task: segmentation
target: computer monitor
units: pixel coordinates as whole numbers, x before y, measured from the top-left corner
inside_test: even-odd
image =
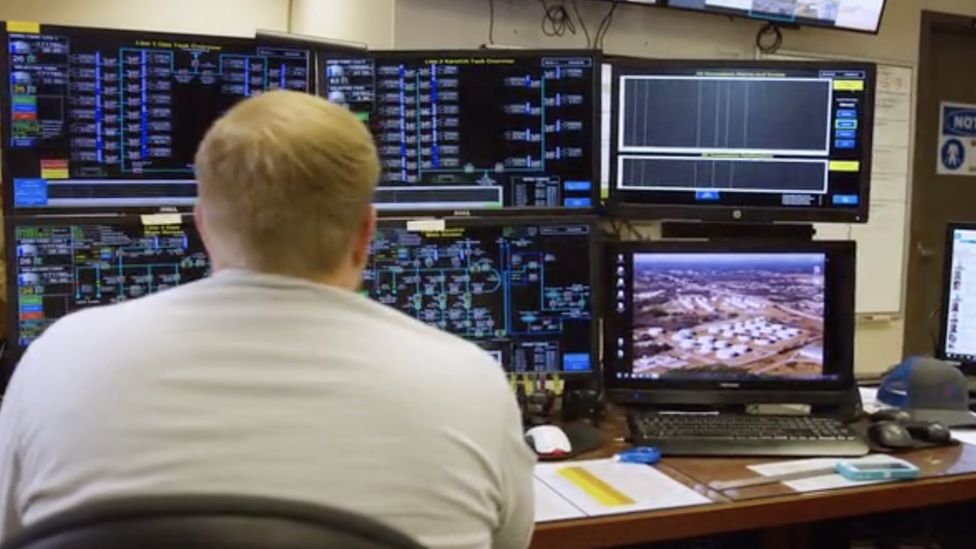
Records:
[[[610,208],[623,216],[721,221],[867,222],[872,152],[875,66],[867,63],[829,62],[678,61],[618,59],[613,64],[610,176]]]
[[[6,211],[19,213],[56,213],[71,209],[149,209],[192,206],[197,196],[192,164],[197,146],[211,123],[238,101],[261,91],[283,89],[307,92],[314,89],[314,54],[297,46],[259,43],[252,39],[42,25],[29,31],[8,28],[0,36],[6,55],[0,55],[0,73],[7,84],[0,87],[0,107],[2,111],[4,203]]]
[[[943,275],[943,295],[940,319],[940,334],[937,354],[939,358],[961,362],[968,366],[976,363],[976,223],[950,223],[947,227],[946,245]]]
[[[781,391],[816,393],[850,387],[853,381],[855,247],[851,242],[819,242],[776,244],[682,242],[614,243],[605,252],[612,297],[606,300],[604,331],[605,385],[610,399],[625,402],[727,403],[764,401]]]
[[[597,368],[598,331],[594,303],[596,267],[595,226],[591,221],[527,219],[498,221],[450,221],[443,227],[395,221],[381,223],[373,242],[365,274],[364,290],[371,298],[427,324],[466,339],[486,349],[508,372],[532,374],[589,374]]]
[[[181,224],[147,225],[137,216],[121,217],[103,216],[99,217],[58,217],[8,218],[6,222],[9,353],[15,363],[23,351],[52,324],[65,315],[89,307],[114,303],[136,298],[205,277],[211,271],[208,258],[190,216],[185,216]]]
[[[347,106],[366,123],[377,140],[383,171],[375,202],[381,214],[400,215],[415,213],[474,211],[484,214],[501,211],[561,210],[578,213],[593,209],[599,201],[598,170],[600,56],[592,51],[557,50],[547,51],[470,51],[373,52],[356,57],[320,54],[320,92],[331,101]]]

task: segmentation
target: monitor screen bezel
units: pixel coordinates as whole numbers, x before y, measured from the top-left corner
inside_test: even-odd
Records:
[[[512,218],[488,217],[455,217],[439,219],[434,222],[444,221],[444,228],[501,227],[510,226],[585,225],[591,228],[587,244],[590,256],[589,275],[591,284],[589,346],[591,370],[590,371],[547,373],[550,378],[555,374],[568,378],[600,377],[601,373],[600,357],[601,353],[600,341],[604,291],[602,282],[603,272],[601,255],[602,251],[602,236],[599,225],[599,218],[593,214],[584,216],[539,216]],[[401,217],[380,219],[378,223],[378,228],[407,228],[408,223],[413,223],[418,220]],[[519,373],[513,372],[503,365],[506,374],[536,376],[534,372]]]
[[[957,230],[965,230],[976,231],[976,222],[951,222],[946,225],[944,254],[943,259],[942,289],[939,318],[939,332],[937,346],[935,353],[936,357],[940,359],[959,363],[969,367],[976,366],[976,360],[966,360],[949,354],[947,350],[948,320],[951,306],[950,302],[952,278],[952,268],[954,257],[954,235]]]
[[[619,0],[598,0],[604,2],[613,2],[626,6],[658,8],[664,8],[676,10],[680,12],[701,14],[731,18],[770,24],[784,28],[800,28],[804,27],[871,35],[878,35],[886,12],[890,0],[884,0],[878,21],[878,26],[872,30],[833,26],[812,20],[805,20],[798,22],[794,20],[790,21],[768,17],[753,17],[732,9],[726,10],[714,7],[707,7],[699,9],[671,5],[669,0],[657,0],[652,4],[642,4],[634,2],[619,2]]]
[[[638,202],[622,197],[616,186],[618,174],[617,158],[619,143],[619,97],[621,72],[631,70],[647,73],[656,69],[691,69],[702,68],[733,69],[807,70],[814,68],[865,70],[867,74],[865,100],[865,126],[873,128],[877,65],[873,63],[845,61],[830,62],[818,61],[807,62],[795,61],[639,59],[631,57],[617,57],[609,59],[612,69],[610,138],[608,211],[615,215],[635,219],[712,221],[717,222],[826,222],[867,223],[869,215],[873,141],[873,132],[863,132],[861,139],[861,160],[859,188],[859,203],[856,209],[841,209],[817,207],[790,207],[737,205],[696,205]]]
[[[601,190],[600,185],[601,163],[600,153],[602,96],[601,91],[601,69],[604,57],[602,51],[589,49],[545,49],[456,49],[434,50],[429,49],[409,50],[371,50],[357,54],[347,52],[319,53],[318,79],[321,84],[325,65],[322,61],[328,56],[343,58],[367,58],[414,59],[425,56],[473,56],[489,58],[504,58],[508,57],[527,58],[550,56],[587,56],[593,59],[592,86],[590,92],[593,98],[592,131],[590,147],[592,151],[591,168],[591,207],[585,208],[551,207],[506,207],[483,209],[415,209],[377,210],[379,218],[399,218],[413,216],[484,217],[535,216],[585,216],[598,212],[601,208]],[[325,86],[320,84],[318,91],[320,97],[325,93]]]
[[[184,205],[87,207],[79,206],[53,208],[35,207],[15,207],[9,156],[14,153],[8,145],[11,123],[9,114],[11,110],[9,80],[0,83],[0,168],[0,181],[5,182],[2,191],[4,216],[22,216],[31,215],[47,216],[96,215],[107,211],[133,214],[159,212],[191,212],[194,206]],[[318,68],[317,58],[321,48],[311,43],[304,45],[297,41],[287,40],[276,41],[244,36],[212,35],[146,30],[48,24],[41,24],[38,33],[52,32],[89,33],[154,40],[176,40],[206,43],[211,42],[236,48],[257,47],[268,45],[279,45],[296,49],[308,50],[309,74],[307,93],[317,95],[318,87]],[[9,75],[9,58],[8,37],[10,33],[0,20],[0,42],[3,46],[0,56],[0,75]]]
[[[16,249],[17,245],[15,231],[18,226],[29,225],[49,226],[54,225],[108,225],[128,228],[145,226],[141,215],[109,214],[75,215],[45,216],[6,216],[4,220],[5,241],[4,248],[6,259],[7,310],[5,319],[7,323],[7,343],[2,362],[3,380],[8,380],[28,347],[19,347],[19,300],[17,279],[18,271]],[[180,215],[182,226],[199,235],[193,214],[185,213],[172,215]],[[171,223],[161,223],[166,226]]]
[[[744,380],[621,380],[616,377],[617,371],[629,371],[629,365],[617,364],[613,356],[613,341],[618,337],[630,337],[633,333],[620,326],[609,299],[604,302],[604,384],[608,397],[615,402],[646,402],[650,401],[730,403],[743,399],[747,402],[756,402],[756,392],[768,395],[772,392],[834,392],[850,388],[854,383],[855,278],[856,260],[854,243],[845,241],[779,242],[737,241],[705,242],[655,241],[651,242],[608,242],[604,251],[604,280],[612,280],[615,254],[652,253],[822,253],[827,255],[824,360],[834,364],[838,374],[837,379],[752,381]]]

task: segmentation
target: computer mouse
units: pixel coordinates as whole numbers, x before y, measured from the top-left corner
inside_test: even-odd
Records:
[[[868,433],[870,439],[878,445],[887,448],[897,449],[914,447],[914,442],[912,436],[906,427],[893,421],[880,421],[869,426]]]
[[[946,443],[950,442],[952,438],[951,432],[943,423],[924,421],[911,421],[904,423],[905,427],[913,437],[917,440],[934,443]]]
[[[896,408],[885,409],[879,410],[870,415],[869,419],[874,422],[881,421],[905,422],[911,420],[911,416],[907,411]]]
[[[532,428],[527,431],[525,435],[526,441],[538,456],[546,458],[557,458],[568,457],[572,451],[572,447],[569,439],[565,432],[560,428],[554,425],[545,425]]]

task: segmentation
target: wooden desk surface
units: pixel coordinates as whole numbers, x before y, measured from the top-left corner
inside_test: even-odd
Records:
[[[667,458],[658,466],[660,470],[711,498],[715,503],[710,505],[644,513],[638,513],[537,524],[532,548],[584,549],[682,539],[740,531],[754,530],[976,500],[976,446],[960,445],[952,447],[898,455],[921,468],[922,478],[912,482],[889,483],[815,493],[797,494],[783,484],[773,484],[720,494],[710,491],[706,485],[713,480],[730,480],[757,476],[745,467],[753,464],[781,461],[785,459]],[[621,437],[624,431],[622,418],[615,415],[603,428],[610,441]],[[600,450],[580,457],[586,459],[610,456],[627,445],[617,439]]]

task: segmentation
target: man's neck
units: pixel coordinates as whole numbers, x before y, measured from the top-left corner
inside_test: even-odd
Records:
[[[238,271],[291,278],[329,287],[350,291],[357,291],[361,285],[361,274],[343,269],[332,273],[314,274],[298,274],[257,269],[244,266],[232,265],[214,265],[212,270],[215,274],[232,271]]]

